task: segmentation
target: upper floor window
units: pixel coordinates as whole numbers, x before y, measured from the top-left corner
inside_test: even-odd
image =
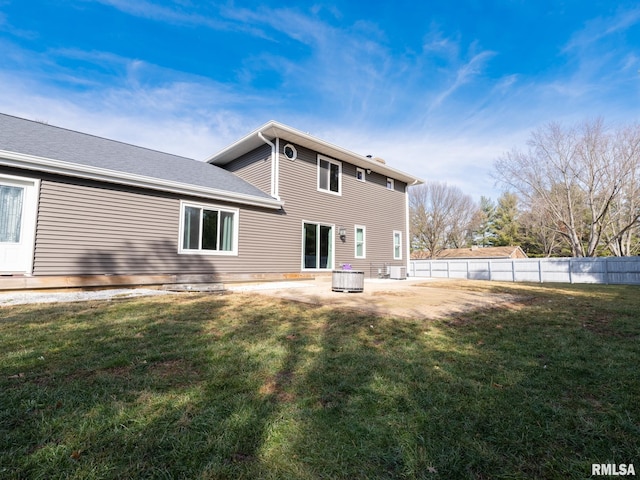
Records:
[[[207,205],[191,204],[183,203],[181,207],[181,234],[180,253],[197,253],[231,255],[237,255],[238,232],[237,209],[218,208]]]
[[[341,195],[341,180],[342,166],[341,162],[324,157],[318,155],[318,190],[339,195]]]
[[[361,168],[357,167],[356,168],[356,178],[358,181],[365,182],[365,170]]]
[[[387,177],[386,184],[387,189],[392,190],[394,190],[394,181],[392,178],[388,178]]]

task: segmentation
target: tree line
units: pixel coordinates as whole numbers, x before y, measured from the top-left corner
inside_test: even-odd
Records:
[[[568,127],[557,123],[551,123],[533,131],[524,149],[514,149],[501,156],[494,164],[494,176],[505,192],[495,201],[483,196],[477,204],[457,187],[438,182],[429,182],[411,189],[409,195],[412,250],[425,250],[433,257],[446,248],[458,248],[472,245],[485,246],[520,245],[529,256],[627,256],[640,254],[640,125],[635,124],[612,128],[599,119]]]

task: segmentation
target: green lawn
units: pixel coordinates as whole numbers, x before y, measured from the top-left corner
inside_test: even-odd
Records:
[[[70,304],[0,307],[0,478],[50,479],[65,478],[259,479],[374,478],[444,479],[589,478],[592,463],[633,464],[640,475],[640,288],[634,287],[524,285],[460,282],[442,287],[517,293],[523,301],[504,308],[474,312],[434,321],[376,317],[245,295],[186,295]]]

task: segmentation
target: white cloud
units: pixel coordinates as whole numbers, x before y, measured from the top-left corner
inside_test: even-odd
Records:
[[[224,31],[243,32],[262,38],[268,38],[263,31],[240,21],[232,21],[232,17],[225,15],[225,12],[234,11],[226,7],[220,7],[211,3],[199,3],[195,5],[189,3],[181,8],[179,4],[174,8],[163,6],[149,0],[86,0],[109,6],[129,15],[154,21],[174,25],[205,27],[214,30]],[[205,13],[196,13],[200,8]]]
[[[431,112],[441,106],[447,98],[454,94],[458,89],[467,84],[476,76],[480,74],[484,65],[488,59],[494,56],[495,52],[485,51],[472,57],[469,61],[458,68],[455,74],[455,78],[452,84],[439,94],[434,99],[429,106],[428,112]]]
[[[205,25],[214,28],[228,28],[228,24],[220,22],[215,19],[197,14],[185,12],[159,5],[151,1],[141,0],[93,0],[94,2],[109,6],[130,15],[174,24],[197,25]]]
[[[619,10],[614,16],[606,17],[599,17],[587,22],[584,28],[574,33],[569,41],[562,51],[568,53],[578,50],[583,50],[601,42],[603,39],[615,33],[622,32],[640,23],[640,8],[636,8],[629,10]]]
[[[172,79],[160,85],[146,85],[147,77],[158,77],[157,67],[141,62],[129,62],[126,75],[119,83],[103,89],[93,89],[83,92],[64,91],[33,80],[25,82],[18,76],[0,73],[0,83],[7,87],[0,92],[0,111],[159,150],[202,159],[233,142],[272,117],[331,142],[365,155],[371,154],[385,158],[389,165],[429,180],[435,179],[457,185],[472,196],[491,195],[493,185],[488,173],[495,158],[513,145],[473,137],[477,133],[469,131],[466,138],[455,138],[445,130],[427,132],[401,125],[387,129],[355,124],[346,127],[314,112],[285,113],[279,107],[271,111],[263,106],[264,99],[255,98],[246,102],[246,98],[231,88],[197,77],[181,76],[173,72],[163,71],[161,77]],[[246,103],[255,104],[255,109],[246,109]],[[111,59],[119,63],[123,59]]]
[[[110,77],[108,82],[92,81],[80,76],[84,88],[76,89],[80,82],[71,77],[74,72],[63,70],[54,71],[47,77],[40,73],[41,65],[31,66],[33,71],[17,70],[0,72],[0,111],[126,142],[196,158],[204,158],[246,132],[248,118],[260,115],[258,110],[268,105],[269,100],[238,91],[229,86],[200,77],[181,74],[139,61],[133,61],[106,54],[72,51],[76,58],[95,58],[117,66],[121,76]],[[246,101],[260,107],[251,112],[241,110]],[[157,83],[156,78],[163,78],[162,83]],[[50,84],[52,76],[58,81]]]
[[[239,25],[252,35],[270,39],[263,50],[248,52],[238,81],[226,83],[161,67],[141,59],[125,58],[110,52],[80,50],[75,47],[52,49],[40,54],[3,43],[4,66],[0,73],[0,111],[177,154],[203,159],[272,118],[354,151],[384,157],[389,165],[429,180],[447,181],[477,198],[485,194],[496,198],[499,194],[490,175],[494,161],[511,147],[524,145],[531,130],[551,120],[570,121],[617,112],[621,117],[633,108],[633,101],[622,109],[602,95],[610,86],[597,82],[606,54],[588,63],[588,55],[548,76],[543,71],[537,78],[510,71],[495,80],[484,75],[497,52],[479,49],[475,43],[464,45],[458,36],[446,36],[433,27],[419,45],[407,45],[400,55],[390,45],[381,26],[359,20],[340,29],[319,17],[324,11],[339,19],[341,13],[318,7],[310,13],[290,8],[255,10],[208,6],[220,14],[215,17],[177,6],[168,9],[147,1],[99,0],[127,14],[171,24],[226,29]],[[628,28],[638,19],[632,15],[631,20],[618,17],[589,25],[584,32],[576,34],[566,50],[578,59],[579,45],[587,45],[588,36],[599,24],[607,33]],[[638,58],[633,51],[611,57],[620,67],[609,74],[633,76],[636,87],[628,90],[638,96]],[[277,72],[283,83],[268,90],[255,90],[250,86],[262,72]],[[287,56],[272,46],[289,42],[298,45],[298,57]],[[59,66],[82,63],[83,70]]]

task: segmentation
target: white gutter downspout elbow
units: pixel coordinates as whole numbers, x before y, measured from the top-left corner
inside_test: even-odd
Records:
[[[277,151],[276,146],[277,145],[265,138],[262,132],[258,132],[258,137],[271,147],[272,152],[271,157],[271,196],[279,200],[278,183],[277,177],[279,173],[278,171],[279,169],[277,163]]]

